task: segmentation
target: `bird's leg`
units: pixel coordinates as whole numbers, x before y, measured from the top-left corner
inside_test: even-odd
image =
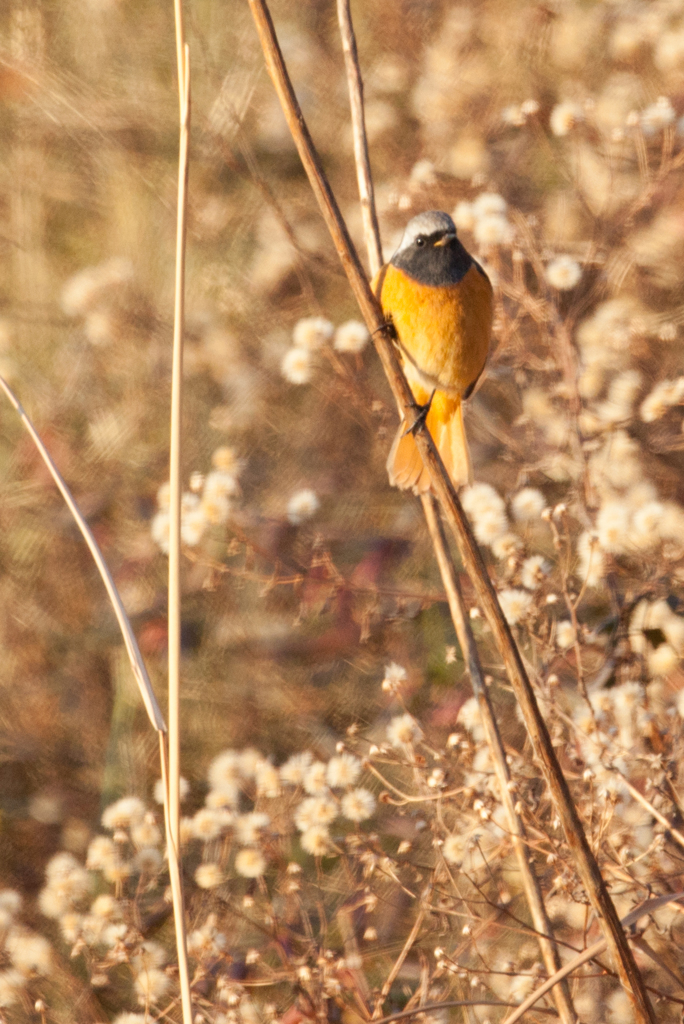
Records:
[[[427,416],[430,410],[433,399],[436,392],[434,388],[428,400],[425,404],[419,404],[414,400],[411,405],[412,410],[416,413],[416,417],[412,425],[407,428],[401,436],[404,437],[409,434],[415,434],[417,430],[425,425]]]
[[[392,319],[391,315],[387,315],[383,324],[376,328],[371,333],[371,337],[374,337],[378,332],[387,331],[390,337],[395,344],[397,343],[398,339],[396,328]]]

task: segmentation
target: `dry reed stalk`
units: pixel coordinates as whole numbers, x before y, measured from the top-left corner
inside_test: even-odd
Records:
[[[554,974],[561,968],[561,960],[544,903],[541,887],[528,857],[524,824],[516,811],[510,786],[510,775],[503,745],[486,684],[482,672],[478,652],[465,608],[457,573],[440,518],[439,509],[433,495],[422,495],[423,509],[443,581],[454,626],[479,707],[492,760],[494,764],[524,890],[538,939],[543,960],[549,976]],[[372,277],[379,271],[382,260],[382,248],[376,211],[364,115],[363,86],[349,0],[338,0],[337,7],[348,81],[355,158],[367,251]],[[560,1019],[564,1024],[573,1024],[576,1019],[567,982],[563,981],[553,992]]]
[[[171,822],[169,793],[170,783],[169,753],[165,735],[160,734],[160,753],[161,775],[164,792],[164,802],[163,802],[170,884],[174,911],[174,919],[179,975],[183,1024],[193,1024],[192,1006],[185,923],[184,904],[180,855],[180,848],[174,840]]]
[[[297,100],[278,42],[266,0],[249,0],[267,67],[297,149],[355,297],[372,336],[396,401],[408,424],[416,426],[415,436],[420,454],[430,474],[432,487],[459,548],[460,555],[492,632],[520,708],[535,755],[540,763],[568,843],[587,894],[602,924],[608,948],[616,965],[621,983],[632,1000],[638,1024],[656,1024],[656,1020],[634,957],[586,836],[518,650],[478,547],[455,490],[425,425],[420,423],[414,398],[401,368],[390,328],[370,287],[325,173]]]
[[[189,975],[182,881],[179,862],[180,842],[180,691],[181,601],[180,563],[181,555],[181,499],[182,495],[181,458],[183,343],[185,287],[185,266],[190,114],[190,77],[189,48],[185,42],[181,0],[174,0],[179,100],[179,151],[172,376],[170,441],[170,518],[168,608],[168,715],[169,719],[168,766],[162,757],[162,767],[169,767],[165,782],[165,808],[167,831],[167,845],[171,874],[174,916],[182,1009],[184,1024],[192,1024],[193,1017]]]
[[[511,778],[493,707],[483,675],[476,645],[464,604],[457,573],[440,518],[438,505],[430,493],[422,496],[423,509],[445,589],[453,623],[480,710],[486,737],[496,774],[525,894],[547,973],[553,976],[561,967],[561,960],[544,903],[540,885],[528,856],[524,824],[515,810],[515,803],[509,786]],[[363,84],[349,0],[337,0],[338,19],[344,51],[350,102],[354,150],[368,259],[372,277],[380,268],[383,257],[376,210],[364,114]],[[567,981],[562,981],[553,992],[559,1016],[563,1024],[574,1024],[576,1018]]]
[[[462,1007],[501,1007],[505,1009],[517,1005],[512,1002],[501,1002],[496,999],[446,999],[442,1002],[427,1002],[421,1007],[415,1007],[411,1010],[400,1010],[394,1014],[390,1014],[386,1017],[382,1017],[372,1024],[389,1024],[393,1021],[400,1021],[407,1020],[411,1017],[417,1017],[421,1014],[428,1014],[438,1010],[453,1010]],[[549,1015],[555,1017],[557,1013],[553,1010],[548,1010],[544,1007],[540,1007],[535,1013]]]
[[[675,841],[684,849],[684,833],[671,824],[666,816],[661,813],[627,778],[622,772],[615,768],[612,769],[634,799],[638,802],[658,821],[665,827]]]
[[[168,841],[168,859],[175,919],[180,919],[183,932],[182,955],[179,949],[179,962],[184,1024],[192,1024],[189,979],[185,941],[182,888],[178,845],[173,841],[170,827],[168,794],[169,790],[167,736],[167,728],[157,702],[134,634],[116,586],[93,534],[76,503],[67,485],[42,442],[33,424],[14,393],[5,380],[0,375],[0,385],[16,410],[62,495],[91,553],[105,586],[122,634],[134,676],[138,685],[149,719],[159,736],[161,772],[165,795],[164,806],[165,824]]]
[[[600,955],[608,946],[604,937],[588,947],[566,964],[553,976],[548,979],[518,1006],[514,1012],[502,1024],[515,1024],[523,1015],[532,1006],[555,985],[563,978],[568,977],[571,973],[590,960]],[[640,918],[651,913],[671,903],[684,898],[684,891],[647,900],[621,919],[621,925],[628,928],[636,924]]]
[[[349,0],[337,0],[337,10],[344,55],[349,92],[353,134],[354,152],[358,186],[371,278],[375,275],[382,265],[382,252],[365,124],[365,112],[363,94],[363,82],[359,63],[356,41],[351,16]]]
[[[453,623],[478,705],[500,792],[525,895],[537,936],[543,961],[548,975],[553,975],[563,966],[544,902],[540,884],[529,858],[526,833],[522,819],[515,809],[515,801],[510,786],[511,778],[502,741],[488,689],[485,682],[475,641],[470,625],[455,567],[441,521],[437,502],[431,494],[424,494],[422,500],[425,515],[446,593]],[[553,995],[560,1019],[565,1024],[574,1024],[576,1017],[567,983],[564,979],[554,990]]]
[[[392,985],[399,973],[406,958],[417,938],[426,915],[428,907],[423,905],[416,917],[412,928],[405,942],[403,947],[392,968],[384,982],[376,1001],[374,1014],[371,1020],[377,1019],[377,1013],[381,1008],[389,993]]]
[[[64,480],[44,445],[36,429],[9,384],[0,375],[0,385],[18,414],[64,499],[91,553],[104,584],[122,634],[133,673],[149,718],[154,729],[161,734],[166,733],[166,725],[155,697],[149,677],[132,628],[116,586],[95,538]]]

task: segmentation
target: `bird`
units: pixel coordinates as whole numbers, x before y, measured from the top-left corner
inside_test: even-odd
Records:
[[[431,210],[418,214],[409,221],[394,256],[376,274],[371,285],[388,321],[392,323],[402,365],[417,404],[455,487],[472,483],[472,466],[464,428],[462,403],[472,392],[485,367],[488,355],[493,317],[493,290],[487,274],[461,243],[451,216],[442,211]],[[420,494],[430,490],[430,479],[415,442],[414,432],[400,410],[402,420],[391,448],[387,465],[391,485]]]

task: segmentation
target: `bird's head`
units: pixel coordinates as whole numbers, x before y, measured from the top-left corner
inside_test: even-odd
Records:
[[[427,211],[414,217],[407,225],[398,248],[390,261],[392,265],[420,283],[439,287],[457,284],[465,275],[474,262],[457,237],[456,227],[451,217],[442,211]]]
[[[443,211],[426,211],[412,218],[407,225],[396,253],[395,257],[414,251],[437,249],[450,246],[457,239],[456,228],[451,217]]]

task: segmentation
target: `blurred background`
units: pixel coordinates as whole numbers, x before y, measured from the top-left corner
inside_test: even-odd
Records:
[[[684,4],[677,0],[634,2],[372,0],[353,6],[383,244],[389,258],[408,219],[425,208],[452,212],[466,246],[484,263],[498,289],[491,369],[466,414],[476,476],[503,497],[494,528],[479,530],[494,576],[509,595],[507,608],[533,672],[576,693],[580,640],[586,678],[660,686],[663,714],[675,707],[680,686],[682,554],[684,535],[681,410],[683,287]],[[398,707],[380,685],[388,662],[406,666],[405,705],[441,743],[470,695],[417,498],[389,488],[384,464],[397,421],[392,399],[315,205],[266,73],[246,2],[188,0],[184,7],[192,73],[184,450],[183,773],[201,781],[212,757],[225,748],[253,746],[279,763],[301,748],[327,759],[351,724],[377,737]],[[96,534],[129,612],[162,705],[165,691],[165,528],[178,132],[173,5],[155,0],[8,0],[0,14],[0,371],[17,391]],[[157,772],[157,744],[140,705],[111,610],[84,544],[10,406],[0,406],[0,864],[3,880],[30,894],[40,886],[45,862],[59,848],[83,854],[106,803],[129,792],[149,800]],[[363,251],[344,72],[334,2],[278,0],[271,9],[301,105],[356,242]],[[505,718],[506,741],[519,747],[524,737],[485,626],[473,619]],[[539,513],[561,502],[567,508],[559,541]],[[640,607],[639,642],[626,642],[631,613]],[[483,490],[467,508],[476,521],[488,502]],[[649,625],[645,601],[659,601],[659,619]],[[563,601],[581,595],[575,622]]]

